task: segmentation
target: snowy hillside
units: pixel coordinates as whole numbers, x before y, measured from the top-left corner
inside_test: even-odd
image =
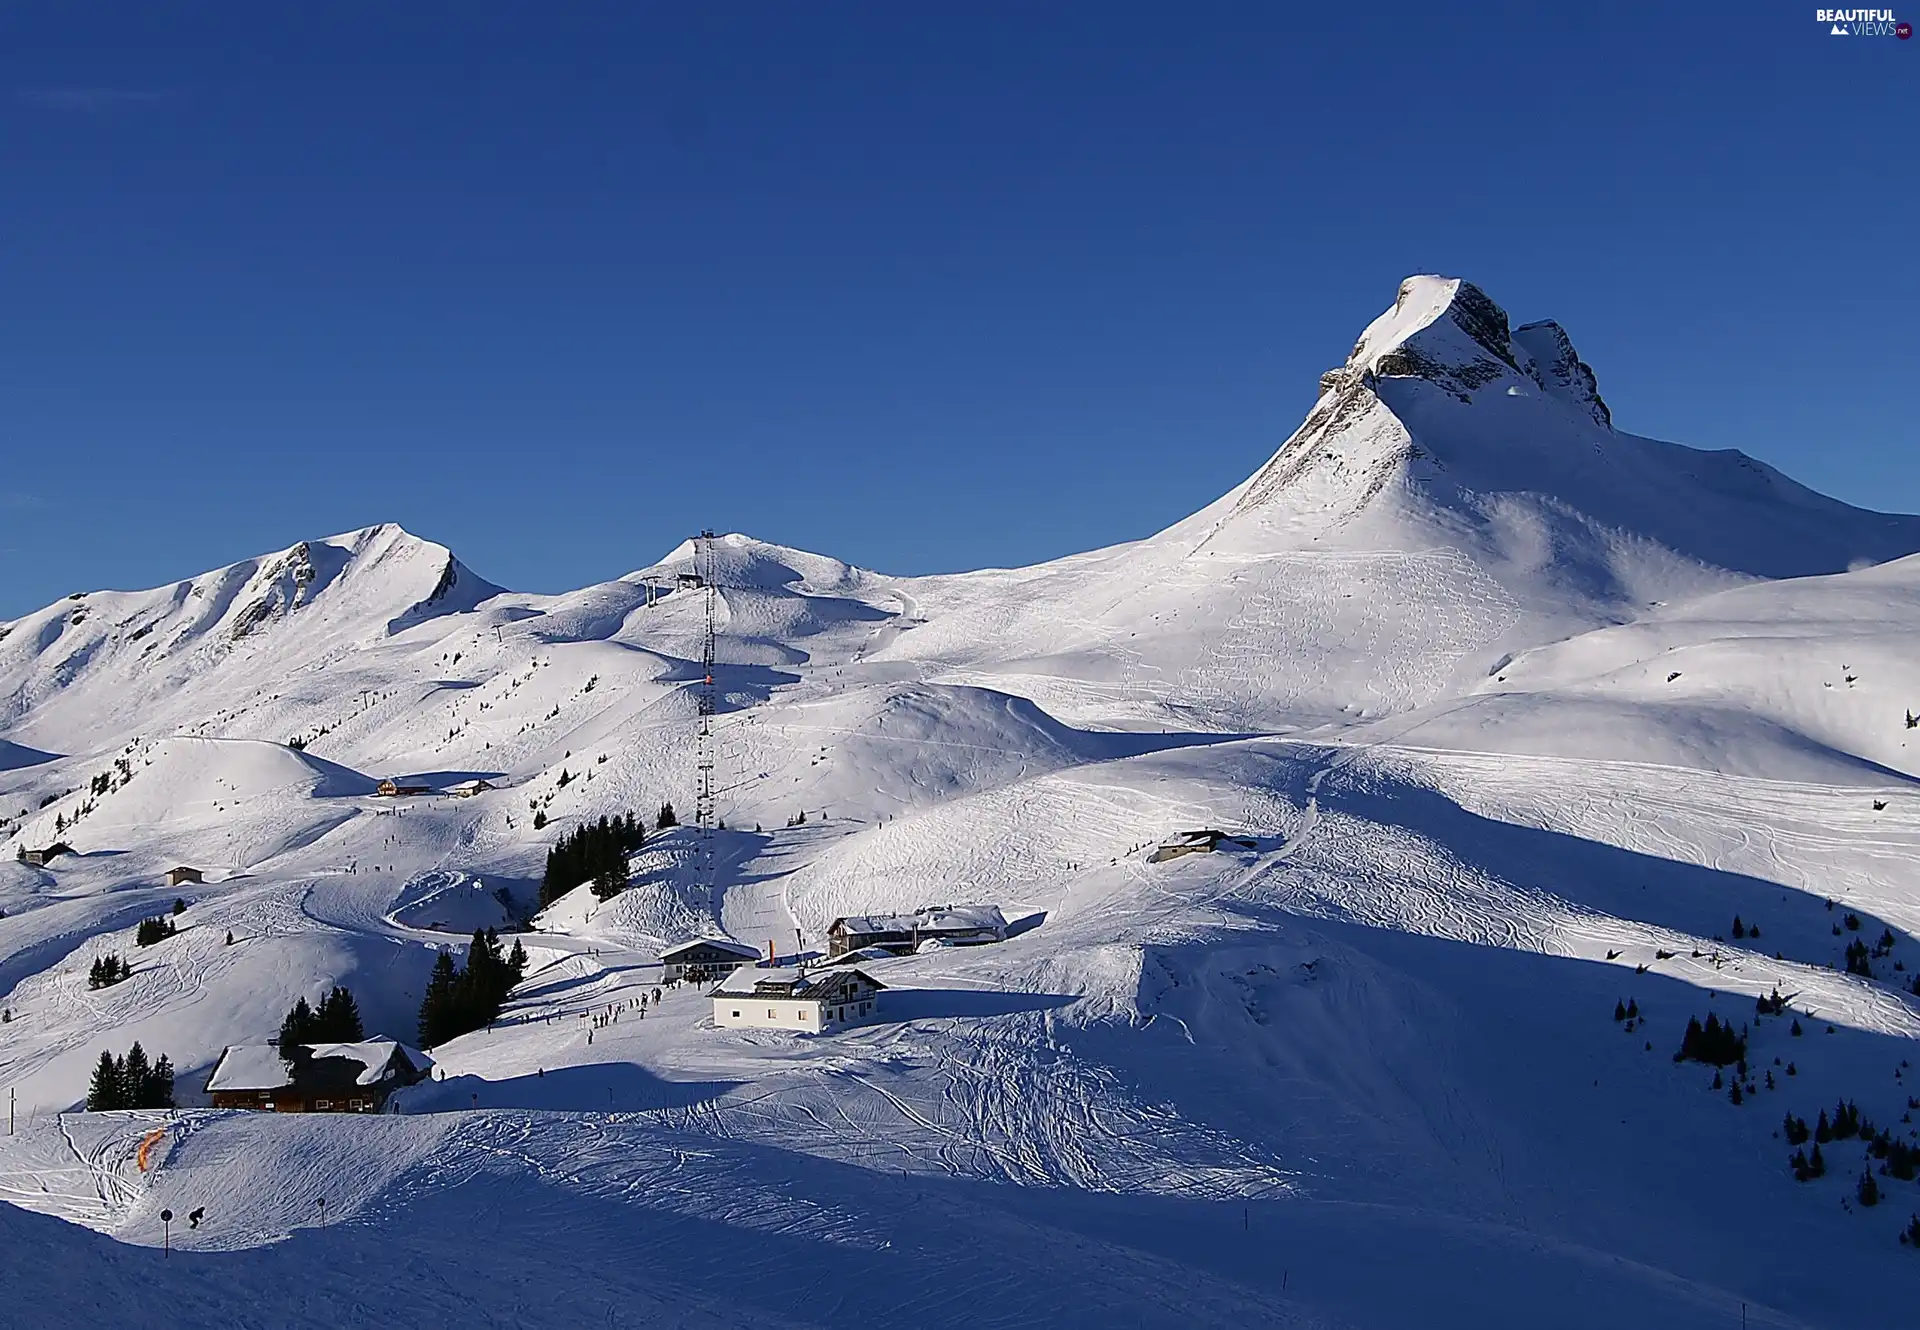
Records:
[[[604,583],[553,597],[503,591],[393,525],[312,542],[152,592],[89,592],[0,628],[0,1073],[19,1106],[0,1176],[0,1270],[65,1326],[84,1310],[53,1272],[84,1264],[102,1288],[140,1287],[178,1323],[372,1324],[356,1289],[392,1287],[383,1321],[823,1326],[858,1312],[878,1325],[1885,1326],[1909,1324],[1915,1252],[1896,1237],[1920,1202],[1907,1168],[1920,996],[1920,518],[1863,512],[1812,493],[1754,460],[1625,435],[1563,328],[1510,319],[1468,283],[1417,276],[1362,334],[1299,430],[1232,493],[1153,537],[1033,567],[904,579],[731,534]],[[304,1117],[206,1109],[205,1079],[226,1044],[271,1040],[292,1002],[350,986],[372,1033],[410,1040],[435,955],[485,926],[517,936],[529,963],[497,1021],[430,1050],[445,1078],[402,1091],[399,1117]],[[707,935],[817,957],[837,917],[994,905],[1008,939],[862,962],[883,985],[879,1018],[825,1036],[714,1027],[704,989],[665,986],[659,951]],[[632,812],[647,823],[620,893],[539,895],[548,854],[568,832]],[[166,1052],[183,1112],[79,1112],[101,1052]],[[663,802],[692,818],[708,613],[716,631],[712,741],[719,826],[655,828]],[[1786,1125],[1846,1100],[1869,1126],[1822,1142],[1825,1176],[1795,1180]],[[1690,1016],[1746,1030],[1744,1061],[1676,1061]],[[1163,838],[1207,827],[1234,833],[1215,852],[1155,858]],[[128,977],[90,981],[111,954]]]

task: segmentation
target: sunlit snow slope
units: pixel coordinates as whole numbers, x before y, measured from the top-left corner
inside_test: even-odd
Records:
[[[1239,1325],[1891,1326],[1911,1324],[1913,1251],[1896,1240],[1920,1194],[1890,1163],[1911,1127],[1920,1004],[1920,518],[1863,512],[1812,493],[1757,461],[1625,435],[1557,323],[1519,326],[1469,283],[1416,276],[1331,372],[1308,419],[1241,487],[1154,537],[1033,567],[903,579],[732,534],[711,542],[712,596],[696,542],[621,578],[554,597],[505,592],[393,525],[311,542],[152,592],[87,592],[0,628],[0,1073],[19,1109],[0,1159],[0,1297],[33,1298],[40,1325],[82,1324],[85,1282],[156,1309],[150,1323],[828,1326]],[[432,1050],[447,1079],[404,1092],[399,1117],[310,1118],[207,1111],[202,1086],[225,1044],[271,1038],[291,1002],[349,984],[373,1030],[407,1039],[435,950],[524,922],[531,969],[498,1023]],[[1012,922],[1004,944],[873,960],[882,1018],[826,1037],[714,1028],[702,992],[662,987],[661,947],[707,933],[812,956],[839,915],[992,903]],[[536,901],[548,848],[584,819],[693,807],[703,643],[715,623],[717,827],[651,831],[621,895]],[[138,1040],[178,1069],[180,1114],[79,1112],[98,1055]],[[1782,1131],[1845,1098],[1886,1138],[1825,1141],[1825,1176],[1797,1182]],[[1714,1014],[1748,1030],[1745,1069],[1674,1061],[1688,1018]],[[1162,837],[1209,826],[1237,834],[1217,853],[1151,862]],[[377,796],[383,778],[437,790],[481,779],[474,798]],[[91,989],[88,968],[111,951],[132,964],[127,982]],[[136,925],[178,903],[177,934],[143,948]]]

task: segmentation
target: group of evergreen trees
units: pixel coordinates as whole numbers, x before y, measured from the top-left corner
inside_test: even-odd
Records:
[[[1884,1129],[1873,1141],[1869,1151],[1876,1157],[1885,1159],[1887,1173],[1898,1180],[1913,1181],[1920,1175],[1920,1149],[1905,1142],[1893,1139],[1889,1133]]]
[[[1857,1105],[1848,1100],[1840,1100],[1831,1118],[1825,1109],[1821,1110],[1814,1131],[1815,1140],[1822,1143],[1859,1137],[1871,1138],[1874,1134],[1871,1124],[1862,1120]]]
[[[1869,1160],[1856,1196],[1864,1207],[1878,1203],[1879,1185],[1873,1176],[1872,1160],[1884,1161],[1880,1172],[1897,1180],[1912,1181],[1920,1176],[1920,1148],[1896,1138],[1886,1128],[1877,1129],[1861,1115],[1855,1102],[1842,1099],[1831,1112],[1823,1109],[1811,1129],[1805,1120],[1789,1112],[1783,1121],[1783,1133],[1790,1146],[1803,1147],[1811,1137],[1814,1144],[1811,1154],[1798,1148],[1788,1163],[1797,1180],[1808,1181],[1824,1175],[1826,1167],[1821,1145],[1854,1138],[1866,1142]]]
[[[141,920],[137,928],[136,943],[140,946],[147,946],[157,943],[175,935],[176,927],[171,918],[163,915]]]
[[[315,1009],[303,997],[299,998],[284,1019],[276,1042],[283,1058],[292,1061],[299,1046],[323,1043],[351,1043],[365,1038],[363,1024],[354,996],[344,987],[336,985]]]
[[[450,951],[439,952],[419,1014],[418,1037],[422,1047],[433,1048],[461,1034],[486,1027],[496,1019],[511,989],[524,978],[527,961],[526,951],[517,938],[510,952],[503,955],[496,931],[490,929],[474,933],[464,968],[456,968]]]
[[[1673,1057],[1676,1062],[1691,1059],[1721,1067],[1745,1060],[1747,1039],[1744,1033],[1735,1029],[1730,1023],[1721,1023],[1716,1015],[1710,1013],[1704,1025],[1695,1017],[1690,1017],[1680,1049]]]
[[[620,818],[603,816],[596,822],[584,823],[550,849],[540,892],[540,903],[545,906],[584,882],[592,882],[595,895],[605,900],[625,889],[629,881],[628,856],[644,843],[645,831],[641,821],[631,812]]]
[[[87,1109],[93,1111],[173,1107],[174,1072],[169,1058],[164,1054],[151,1064],[141,1045],[136,1041],[125,1056],[117,1057],[106,1051],[102,1052],[88,1092]]]
[[[90,967],[89,980],[89,988],[98,989],[114,985],[130,976],[130,967],[118,953],[111,953],[95,960]]]
[[[1826,1165],[1819,1145],[1815,1144],[1810,1156],[1804,1150],[1797,1150],[1789,1164],[1797,1181],[1806,1182],[1825,1175]]]

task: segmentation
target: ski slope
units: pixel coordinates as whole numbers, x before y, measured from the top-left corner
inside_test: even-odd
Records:
[[[90,592],[0,627],[0,1074],[16,1099],[17,1131],[0,1141],[0,1264],[48,1325],[78,1324],[94,1291],[140,1293],[162,1323],[444,1323],[822,1326],[854,1314],[883,1325],[1902,1326],[1920,1185],[1885,1176],[1880,1206],[1857,1203],[1864,1144],[1829,1142],[1826,1178],[1795,1182],[1781,1122],[1845,1100],[1907,1140],[1920,1014],[1920,728],[1920,519],[1849,509],[1752,461],[1616,432],[1595,376],[1557,323],[1515,326],[1471,284],[1420,277],[1362,335],[1304,423],[1244,485],[1154,537],[1033,567],[903,579],[733,534],[713,542],[718,829],[652,831],[613,900],[581,887],[536,913],[538,879],[556,836],[606,813],[691,812],[707,591],[683,586],[695,545],[607,583],[548,597],[494,588],[444,550],[390,525],[309,543],[151,592]],[[306,1119],[209,1110],[201,1087],[224,1045],[270,1039],[291,1002],[349,984],[372,1032],[407,1037],[436,950],[524,922],[530,970],[497,1024],[431,1050],[445,1078],[404,1091],[393,1116]],[[993,904],[1013,923],[1005,943],[873,960],[882,1019],[822,1037],[714,1028],[702,992],[662,984],[662,947],[722,935],[792,957],[821,950],[837,916]],[[176,1065],[180,1112],[78,1113],[93,1064],[136,1040]],[[1688,1016],[1748,1025],[1751,1094],[1736,1106],[1710,1066],[1672,1060]],[[1153,864],[1163,837],[1207,826],[1249,842]],[[473,798],[378,796],[384,777],[436,789],[484,779]],[[141,948],[134,929],[180,900],[177,935]],[[124,984],[89,989],[88,966],[115,951],[133,966]],[[73,850],[40,867],[15,857],[59,840]],[[1778,990],[1792,1015],[1761,1018],[1755,1001]],[[206,881],[166,888],[181,863]]]

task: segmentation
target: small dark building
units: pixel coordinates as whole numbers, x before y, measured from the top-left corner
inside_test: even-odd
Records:
[[[835,958],[872,947],[901,952],[910,952],[926,941],[936,940],[955,945],[975,945],[1005,941],[1007,923],[996,905],[927,907],[908,915],[856,916],[837,918],[828,929],[829,958]]]
[[[695,939],[664,950],[660,956],[665,981],[683,980],[690,983],[706,983],[723,977],[741,966],[756,964],[761,959],[759,949],[726,939]]]
[[[170,887],[176,887],[186,884],[199,884],[204,882],[202,871],[185,865],[169,870],[166,876],[166,884]]]
[[[377,794],[384,797],[418,796],[431,793],[431,787],[423,784],[403,784],[392,779],[385,779],[380,782],[376,790]]]
[[[57,842],[43,848],[22,850],[19,857],[22,862],[34,866],[44,866],[60,856],[73,853],[72,847],[64,842]]]
[[[1160,863],[1189,854],[1215,852],[1224,843],[1250,849],[1256,847],[1257,842],[1249,838],[1235,837],[1216,829],[1203,829],[1179,833],[1160,844],[1149,856],[1149,862]]]
[[[206,1084],[213,1107],[285,1112],[380,1112],[392,1092],[426,1078],[433,1062],[424,1054],[389,1039],[372,1039],[353,1043],[301,1046],[290,1063],[273,1044],[228,1046]]]

